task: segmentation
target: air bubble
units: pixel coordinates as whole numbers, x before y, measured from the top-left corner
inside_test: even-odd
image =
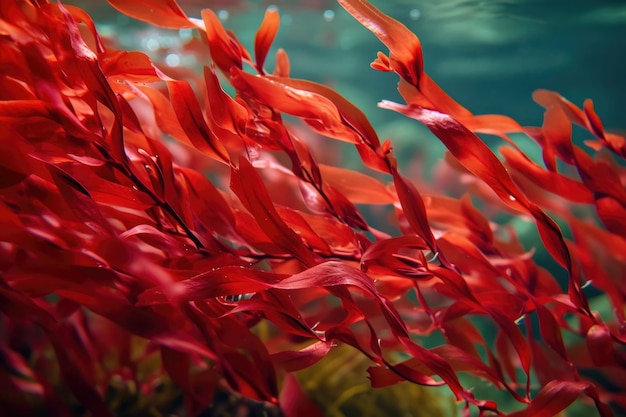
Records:
[[[159,49],[160,48],[160,44],[158,40],[154,38],[150,38],[146,40],[145,45],[146,49],[147,49],[150,51],[155,51]]]
[[[176,67],[180,64],[181,60],[179,55],[177,54],[172,53],[167,55],[165,60],[167,65],[171,67]]]
[[[333,10],[329,9],[328,9],[323,12],[323,17],[326,22],[330,22],[334,20],[335,16],[335,12]]]
[[[179,30],[179,35],[180,39],[184,41],[189,40],[193,37],[193,33],[192,29],[186,28],[184,28]]]
[[[217,14],[218,18],[223,21],[228,20],[229,16],[229,12],[227,10],[223,9],[222,9],[217,12]]]
[[[418,20],[421,16],[421,13],[419,9],[418,9],[415,8],[410,10],[409,15],[410,19],[416,21],[414,20]]]

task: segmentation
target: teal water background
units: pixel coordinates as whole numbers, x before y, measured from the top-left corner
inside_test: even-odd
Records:
[[[542,109],[532,103],[531,92],[539,88],[556,90],[579,106],[585,98],[592,98],[606,126],[626,129],[626,1],[618,0],[546,0],[373,0],[373,4],[408,27],[419,36],[423,46],[426,71],[453,97],[477,114],[497,113],[510,115],[524,125],[541,124]],[[386,51],[384,46],[335,2],[326,0],[276,1],[180,0],[182,7],[191,16],[199,16],[200,8],[211,8],[217,12],[226,27],[234,31],[242,42],[252,51],[252,39],[267,6],[276,5],[281,13],[281,27],[274,45],[286,49],[291,59],[292,76],[328,83],[365,110],[376,126],[383,127],[390,112],[376,109],[376,103],[382,99],[395,99],[395,76],[374,71],[368,67],[378,50]],[[146,25],[119,15],[103,0],[75,0],[70,3],[86,8],[104,33],[114,33],[126,48],[146,49],[147,42],[157,34]],[[171,31],[162,32],[174,36]]]

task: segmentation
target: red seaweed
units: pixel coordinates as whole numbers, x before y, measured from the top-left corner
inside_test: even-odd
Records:
[[[0,8],[0,407],[14,415],[39,415],[42,410],[62,416],[80,413],[110,417],[121,410],[110,394],[131,386],[149,399],[180,391],[187,415],[198,415],[211,405],[215,392],[224,391],[281,408],[285,416],[323,415],[293,374],[322,360],[339,344],[350,346],[372,361],[368,372],[373,388],[406,381],[427,386],[446,385],[467,413],[474,406],[481,415],[554,416],[576,401],[592,402],[602,417],[626,408],[625,300],[626,296],[626,191],[624,185],[625,138],[606,130],[589,99],[580,108],[554,92],[539,89],[533,97],[545,110],[543,127],[524,127],[503,115],[475,115],[455,101],[425,73],[420,41],[412,32],[364,0],[338,0],[341,5],[390,49],[387,55],[379,51],[372,68],[397,74],[403,103],[382,102],[378,105],[422,122],[447,148],[448,169],[468,186],[460,199],[420,186],[402,173],[389,140],[382,141],[361,110],[327,86],[290,77],[287,52],[279,48],[273,73],[264,66],[281,21],[277,10],[269,8],[255,38],[253,57],[210,9],[202,11],[202,19],[189,18],[174,0],[108,1],[122,13],[161,27],[198,29],[211,58],[197,84],[165,74],[146,54],[105,47],[88,15],[79,8],[32,0],[1,2]],[[319,160],[303,132],[354,145],[364,167],[358,172]],[[488,217],[489,213],[532,219],[541,240],[535,244],[564,269],[550,272],[520,242],[514,228]],[[464,382],[463,373],[479,377],[520,404],[515,412],[491,398],[478,398]],[[526,134],[542,148],[542,161],[532,160],[517,144],[514,134]],[[612,308],[612,315],[594,311],[586,286]],[[583,149],[572,141],[572,123],[592,136]],[[498,156],[479,136],[483,132],[505,140]],[[383,206],[392,209],[389,216],[371,221],[361,211]],[[427,349],[419,341],[431,335],[441,335],[445,343]],[[495,339],[473,319],[490,322]],[[566,292],[559,286],[559,275],[566,276]]]

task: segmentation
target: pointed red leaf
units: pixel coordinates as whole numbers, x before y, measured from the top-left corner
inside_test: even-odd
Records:
[[[272,360],[278,364],[283,369],[288,372],[294,372],[311,366],[324,357],[331,350],[331,344],[323,341],[318,341],[297,351],[284,351],[272,355]]]
[[[553,380],[543,387],[537,396],[533,399],[528,408],[509,414],[509,417],[552,417],[567,407],[582,394],[586,394],[593,399],[602,417],[609,417],[614,415],[608,406],[599,401],[597,389],[594,385],[588,383],[575,381],[563,381]]]
[[[384,44],[389,48],[390,52],[389,59],[392,69],[413,85],[419,85],[423,72],[423,64],[421,44],[418,38],[405,26],[396,20],[384,14],[368,2],[363,0],[339,0],[340,5],[360,22],[364,26],[374,33],[379,39]]]
[[[324,180],[330,184],[354,204],[391,204],[395,203],[395,199],[386,186],[374,178],[362,173],[338,167],[328,166],[330,165],[319,164],[321,174]]]
[[[210,9],[203,9],[201,14],[204,24],[212,59],[217,67],[226,74],[230,74],[231,68],[242,68],[242,63],[244,59],[249,61],[249,54],[241,44],[229,33],[224,28],[220,20],[214,12]]]
[[[550,170],[543,170],[542,168],[520,152],[511,148],[503,147],[499,149],[507,164],[507,165],[518,171],[531,181],[546,190],[567,199],[572,202],[588,204],[593,203],[593,197],[589,189],[580,182]]]
[[[172,81],[167,83],[170,94],[171,104],[182,128],[193,145],[201,151],[213,158],[222,162],[228,162],[230,158],[226,149],[217,136],[210,129],[207,125],[200,106],[191,86],[186,81]]]
[[[257,71],[261,74],[265,73],[263,68],[267,54],[276,35],[280,24],[280,17],[277,9],[269,7],[266,11],[263,21],[256,34],[254,44],[254,49]]]
[[[414,185],[400,174],[396,168],[391,171],[393,176],[395,188],[404,214],[415,233],[425,241],[433,252],[437,252],[437,244],[428,223],[427,215],[424,203],[420,193]]]
[[[241,156],[239,160],[239,169],[232,167],[231,176],[231,187],[235,193],[261,226],[270,239],[281,249],[293,254],[306,265],[311,266],[317,263],[315,256],[303,243],[301,238],[290,228],[278,214],[260,177],[256,170],[246,158]]]
[[[219,127],[225,129],[234,134],[242,130],[248,118],[248,109],[239,102],[229,96],[221,87],[214,67],[205,67],[204,72],[204,76],[208,100],[207,101],[207,113]]]
[[[303,390],[300,385],[296,377],[289,373],[285,378],[283,387],[281,391],[280,398],[281,409],[284,413],[286,417],[322,417],[324,414]]]
[[[276,59],[275,57],[276,65],[273,74],[278,77],[282,77],[285,78],[289,77],[290,73],[290,64],[288,56],[284,49],[279,48],[276,53]]]

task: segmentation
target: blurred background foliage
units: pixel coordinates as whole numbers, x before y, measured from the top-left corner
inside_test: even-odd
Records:
[[[374,365],[363,354],[348,346],[342,345],[333,348],[321,361],[310,367],[297,373],[302,388],[311,395],[312,400],[325,412],[326,417],[343,417],[356,416],[365,417],[388,416],[417,417],[452,417],[458,415],[454,399],[447,388],[427,387],[404,382],[383,388],[373,389],[367,377],[367,368]]]

